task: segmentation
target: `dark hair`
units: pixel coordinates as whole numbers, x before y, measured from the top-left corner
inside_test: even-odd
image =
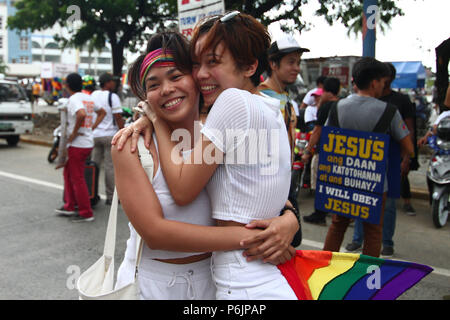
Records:
[[[331,93],[336,96],[338,95],[340,88],[340,80],[337,78],[331,77],[327,77],[324,82],[323,84],[324,84],[323,90]]]
[[[326,76],[319,76],[316,80],[316,85],[318,86],[320,84],[324,84],[324,83],[327,78]]]
[[[168,31],[155,34],[150,38],[146,49],[145,53],[139,56],[132,64],[129,69],[128,76],[131,90],[140,100],[146,100],[146,89],[142,86],[140,76],[140,68],[147,54],[153,51],[161,48],[164,50],[172,50],[176,67],[183,73],[192,73],[192,62],[190,58],[189,44],[186,38],[178,32],[172,31]]]
[[[391,63],[387,62],[385,62],[386,66],[389,68],[390,72],[390,77],[391,81],[395,80],[396,76],[396,70],[395,66]]]
[[[230,52],[235,62],[236,67],[241,70],[257,61],[258,61],[257,69],[250,79],[255,87],[259,85],[261,74],[269,69],[267,51],[270,46],[270,36],[266,28],[252,16],[240,13],[226,22],[221,22],[220,19],[223,15],[212,18],[208,17],[201,21],[194,29],[191,41],[191,56],[195,59],[196,55],[195,46],[200,37],[207,34],[204,46],[200,54],[211,48],[215,55],[216,47],[222,42]]]
[[[364,90],[368,88],[373,80],[379,80],[384,77],[390,76],[390,72],[388,67],[383,63],[373,58],[369,57],[364,57],[356,62],[353,68],[352,76],[356,85],[360,90]]]
[[[67,76],[65,81],[70,90],[74,92],[81,92],[82,88],[82,77],[77,73],[72,73]]]
[[[107,82],[108,83],[109,81],[113,81],[114,79],[113,75],[109,73],[104,73],[100,75],[99,80],[100,87],[103,88]]]

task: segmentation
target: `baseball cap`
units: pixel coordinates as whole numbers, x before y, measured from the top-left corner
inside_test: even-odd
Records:
[[[270,47],[267,54],[271,55],[279,53],[288,53],[297,51],[304,52],[309,52],[310,50],[306,48],[302,48],[294,38],[290,35],[284,34],[278,39],[273,42]]]

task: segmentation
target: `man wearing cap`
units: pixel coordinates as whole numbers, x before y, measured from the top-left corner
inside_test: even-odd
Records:
[[[291,161],[292,163],[294,153],[295,131],[297,119],[293,105],[289,98],[289,95],[286,89],[287,86],[293,84],[296,80],[300,71],[300,63],[303,52],[309,52],[310,49],[302,48],[292,36],[286,34],[281,37],[272,43],[268,51],[269,62],[268,77],[258,88],[260,92],[274,98],[280,100],[280,109],[284,118],[291,148]],[[296,189],[296,185],[291,185],[289,196],[290,202],[298,209]]]

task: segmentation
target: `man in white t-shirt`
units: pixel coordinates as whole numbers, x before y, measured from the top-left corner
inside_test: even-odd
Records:
[[[117,94],[113,92],[115,89],[116,83],[113,77],[110,73],[103,73],[99,79],[101,90],[94,91],[91,96],[97,105],[106,111],[106,115],[102,121],[93,132],[94,136],[94,148],[92,154],[92,160],[100,166],[102,162],[104,162],[106,201],[107,206],[111,204],[115,185],[114,176],[114,169],[111,156],[111,141],[116,132],[120,129],[124,127],[124,121],[122,117],[122,109],[120,100]]]
[[[76,73],[72,73],[67,76],[65,83],[66,90],[69,92],[70,96],[67,106],[67,134],[69,135],[67,139],[67,161],[64,166],[64,206],[55,210],[58,214],[66,216],[77,216],[71,221],[76,222],[86,222],[94,220],[93,212],[90,203],[89,193],[84,176],[85,162],[91,152],[94,145],[93,134],[92,129],[96,127],[102,120],[105,114],[104,110],[97,107],[90,96],[81,92],[82,88],[82,79],[80,75]],[[75,210],[76,205],[78,208],[78,216]],[[94,122],[94,114],[98,114]]]

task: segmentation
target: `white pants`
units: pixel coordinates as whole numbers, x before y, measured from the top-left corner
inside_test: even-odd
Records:
[[[233,250],[235,251],[217,252],[213,252],[212,263],[212,277],[217,287],[216,300],[298,300],[295,294],[285,278],[276,266],[268,263],[264,263],[260,260],[251,262],[247,262],[245,257],[242,256],[243,250]]]
[[[216,289],[212,280],[210,267],[211,259],[209,258],[198,262],[187,264],[171,264],[149,259],[142,260],[138,272],[138,279],[141,295],[141,299],[146,300],[215,300]],[[118,288],[129,283],[134,276],[134,262],[125,258],[120,267],[118,273],[116,288]]]

